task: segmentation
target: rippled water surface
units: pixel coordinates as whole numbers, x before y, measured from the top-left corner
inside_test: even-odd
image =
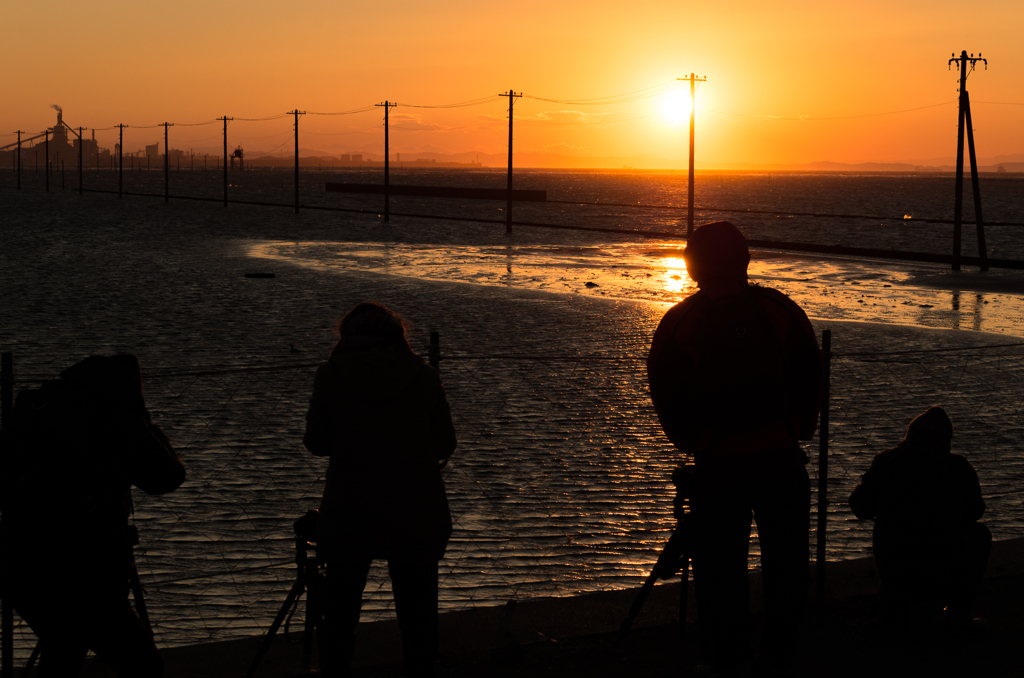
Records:
[[[5,350],[13,350],[18,378],[49,377],[89,353],[135,352],[143,363],[149,408],[180,451],[190,473],[186,486],[162,498],[136,494],[142,543],[138,558],[161,643],[180,644],[260,632],[272,620],[293,578],[292,520],[318,504],[326,464],[305,452],[300,443],[313,371],[332,346],[331,323],[354,303],[373,297],[391,305],[413,321],[412,344],[423,354],[429,330],[441,332],[442,372],[461,444],[445,475],[457,527],[442,570],[442,606],[496,605],[517,597],[561,595],[637,585],[643,579],[672,526],[669,476],[680,457],[664,440],[650,408],[643,362],[653,329],[667,306],[692,290],[674,235],[686,227],[683,211],[564,205],[516,205],[517,220],[657,231],[663,238],[520,227],[506,237],[504,226],[397,216],[387,225],[371,215],[179,202],[1,190],[0,268],[5,290]],[[787,291],[834,337],[830,558],[866,555],[871,527],[851,519],[843,502],[874,453],[898,441],[909,418],[931,404],[945,404],[958,426],[958,448],[979,468],[996,537],[1019,536],[1024,526],[1020,494],[1020,348],[880,356],[880,352],[1013,343],[1024,327],[1020,273],[952,273],[939,266],[800,257],[755,253],[752,278]],[[950,216],[952,177],[721,174],[698,177],[698,203],[703,206],[882,215],[885,221],[769,217],[703,210],[697,219],[730,217],[752,238],[947,252],[951,229],[902,219]],[[516,187],[545,189],[558,200],[684,205],[686,174],[526,171]],[[308,173],[302,178],[306,203],[372,210],[372,199],[323,193],[324,180],[378,181],[379,173]],[[392,211],[501,220],[503,204],[394,199]],[[986,218],[1023,223],[1021,179],[985,179]],[[284,173],[254,172],[231,178],[234,198],[287,202],[291,188]],[[397,173],[391,181],[504,187],[500,172]],[[366,619],[391,614],[386,572],[375,568],[368,589]],[[216,197],[221,187],[214,174],[172,175],[172,190]],[[1015,226],[989,230],[992,257],[1023,258]],[[132,189],[159,191],[161,175],[132,175]],[[274,279],[245,278],[251,271],[274,272]]]

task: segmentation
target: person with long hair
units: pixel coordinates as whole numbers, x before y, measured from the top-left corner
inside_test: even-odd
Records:
[[[317,546],[326,563],[326,595],[324,617],[318,632],[322,674],[341,677],[349,674],[365,584],[373,559],[387,560],[408,675],[433,676],[437,650],[438,562],[442,558],[453,527],[440,471],[456,448],[456,436],[440,375],[409,348],[403,318],[378,302],[359,303],[340,322],[337,329],[340,337],[329,358],[316,373],[303,444],[315,455],[329,457],[326,485],[319,512]]]

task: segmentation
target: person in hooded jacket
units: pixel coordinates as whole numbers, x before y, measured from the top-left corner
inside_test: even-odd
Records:
[[[945,622],[951,631],[972,625],[971,607],[987,564],[992,538],[989,529],[978,522],[986,509],[977,475],[967,458],[950,452],[954,426],[942,407],[932,407],[910,422],[904,438],[895,448],[878,453],[848,500],[857,518],[874,520],[873,549],[880,583],[882,621],[895,623],[927,613],[928,600],[937,599],[945,603]]]
[[[132,485],[150,494],[163,494],[178,488],[186,478],[185,468],[162,430],[152,422],[143,399],[140,367],[135,355],[90,356],[62,372],[59,380],[44,383],[42,389],[22,391],[0,438],[0,503],[3,513],[4,562],[13,607],[40,639],[40,677],[77,676],[89,649],[119,676],[155,678],[163,674],[163,663],[152,636],[128,603],[129,578],[134,574],[132,547],[138,536],[127,524],[132,511]]]
[[[810,485],[800,441],[811,439],[817,424],[822,376],[820,353],[812,326],[801,308],[777,290],[747,283],[747,268],[750,257],[745,238],[729,221],[701,225],[690,238],[683,254],[688,273],[700,289],[666,312],[653,337],[647,364],[652,402],[668,439],[692,460],[693,470],[688,499],[692,508],[687,523],[691,541],[696,600],[705,653],[712,670],[725,674],[746,669],[753,660],[747,565],[751,517],[756,519],[761,550],[766,619],[758,660],[766,671],[789,670],[794,666],[796,634],[806,600],[808,580]]]
[[[363,592],[372,559],[388,561],[407,672],[416,676],[433,676],[437,645],[438,561],[442,558],[453,527],[440,471],[457,446],[448,403],[437,370],[425,364],[408,346],[403,319],[383,305],[369,302],[356,305],[337,325],[340,338],[328,361],[317,370],[303,444],[315,455],[329,457],[326,486],[320,507],[317,549],[328,565],[324,619],[318,632],[322,670],[328,675],[346,676],[350,669]]]

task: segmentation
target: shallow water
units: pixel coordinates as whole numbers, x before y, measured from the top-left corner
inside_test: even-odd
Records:
[[[142,543],[138,558],[160,643],[179,644],[250,634],[266,629],[292,580],[292,521],[319,501],[325,466],[301,448],[303,422],[314,366],[332,346],[331,322],[356,302],[372,297],[394,306],[413,322],[412,346],[422,352],[430,329],[441,331],[443,375],[460,434],[460,448],[446,473],[457,528],[442,570],[444,608],[500,604],[509,599],[633,586],[642,581],[672,526],[669,475],[680,457],[664,440],[649,407],[643,364],[651,334],[665,308],[690,290],[674,241],[521,229],[508,238],[501,227],[406,219],[386,225],[365,217],[215,205],[35,193],[18,196],[4,190],[0,203],[6,227],[0,235],[0,274],[5,292],[5,350],[14,351],[17,378],[49,377],[89,353],[135,352],[143,363],[149,408],[181,453],[189,471],[189,483],[166,497],[136,496]],[[868,553],[870,526],[851,520],[843,501],[874,453],[898,441],[909,418],[931,404],[944,404],[959,426],[958,448],[979,468],[996,537],[1019,536],[1024,528],[1021,498],[1020,349],[964,350],[969,347],[1013,342],[1021,328],[1019,273],[950,274],[939,267],[766,255],[753,260],[753,279],[785,290],[809,310],[817,328],[834,330],[834,362],[829,558],[856,557]],[[678,196],[678,185],[659,179],[567,172],[555,177],[571,195]],[[386,573],[376,568],[367,591],[366,619],[391,614]],[[740,198],[752,179],[723,180],[721,198]],[[879,356],[877,351],[960,348],[949,354]],[[835,200],[857,199],[870,189],[851,185]],[[644,226],[678,230],[675,217]],[[275,279],[246,279],[253,270],[275,272]],[[1000,336],[928,328],[984,329]],[[632,212],[607,222],[641,223]],[[800,194],[817,196],[813,183]]]

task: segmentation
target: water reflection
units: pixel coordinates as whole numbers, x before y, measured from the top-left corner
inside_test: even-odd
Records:
[[[596,247],[534,246],[439,246],[389,242],[372,243],[267,241],[249,245],[249,256],[284,260],[298,265],[334,270],[372,270],[405,276],[524,288],[597,297],[676,303],[697,289],[687,273],[678,243],[611,243]],[[994,270],[982,275],[954,274],[939,266],[805,256],[754,251],[749,268],[749,279],[778,288],[799,303],[813,317],[995,332],[1024,337],[1024,279],[1019,272]]]

